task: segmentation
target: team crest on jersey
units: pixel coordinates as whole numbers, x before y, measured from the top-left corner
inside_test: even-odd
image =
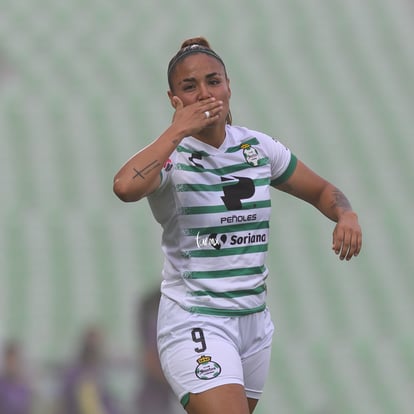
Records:
[[[221,366],[216,362],[212,361],[211,356],[204,355],[197,359],[198,364],[195,370],[195,373],[198,378],[202,380],[209,380],[215,378],[220,375],[221,371]]]
[[[259,165],[259,154],[257,150],[249,144],[247,143],[243,143],[240,148],[243,150],[243,155],[245,159],[248,164],[255,167]]]

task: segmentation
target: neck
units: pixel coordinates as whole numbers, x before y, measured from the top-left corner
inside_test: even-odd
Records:
[[[216,126],[212,126],[204,129],[197,134],[193,137],[199,140],[216,148],[220,147],[224,141],[226,133],[225,132],[225,128],[221,124]]]

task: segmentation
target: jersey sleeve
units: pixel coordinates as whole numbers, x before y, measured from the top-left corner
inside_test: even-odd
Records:
[[[278,185],[286,181],[293,173],[296,167],[297,163],[297,159],[295,155],[291,152],[289,148],[277,140],[269,137],[268,144],[268,152],[270,161],[271,169],[271,185],[273,186]]]
[[[281,184],[287,180],[293,173],[296,168],[297,164],[297,160],[296,156],[292,153],[290,151],[290,159],[288,164],[286,168],[283,173],[276,178],[271,180],[271,184],[272,186],[276,186]]]
[[[156,190],[153,192],[156,193],[160,190],[166,187],[171,178],[172,172],[174,165],[173,156],[172,156],[166,160],[160,172],[160,184]]]

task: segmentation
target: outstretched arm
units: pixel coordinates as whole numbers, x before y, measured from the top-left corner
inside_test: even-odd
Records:
[[[275,188],[290,194],[312,204],[326,216],[337,223],[333,233],[333,244],[332,248],[342,261],[344,259],[349,260],[354,256],[357,256],[361,250],[362,242],[362,234],[357,215],[352,209],[350,203],[344,194],[336,187],[318,175],[300,161],[298,160],[297,166],[294,172],[289,179]]]

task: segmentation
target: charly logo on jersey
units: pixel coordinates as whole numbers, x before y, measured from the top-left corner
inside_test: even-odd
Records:
[[[240,148],[243,150],[243,155],[245,159],[248,164],[255,167],[259,165],[259,163],[260,157],[258,152],[254,147],[247,143],[243,143],[245,144],[241,144]]]
[[[163,166],[163,168],[166,172],[170,171],[173,167],[173,164],[170,158],[168,158],[165,162]]]
[[[221,366],[217,362],[213,361],[211,356],[204,355],[197,359],[198,364],[195,370],[195,373],[198,378],[202,380],[209,380],[215,378],[220,375],[221,371]]]

